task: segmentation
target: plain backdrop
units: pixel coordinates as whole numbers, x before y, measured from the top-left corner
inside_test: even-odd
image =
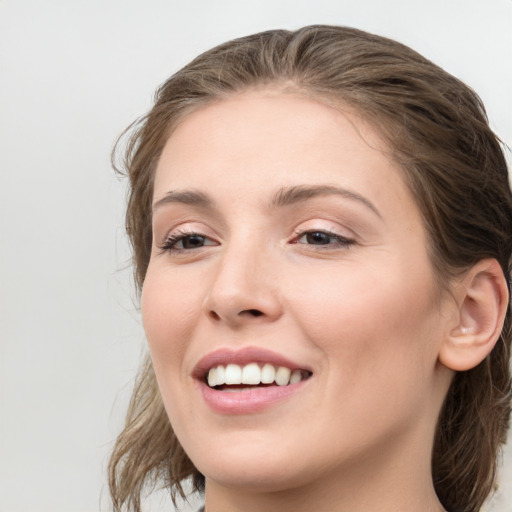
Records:
[[[110,169],[109,154],[116,137],[130,122],[150,108],[153,91],[163,80],[203,50],[231,38],[271,28],[294,28],[313,23],[352,25],[405,42],[471,85],[481,96],[488,109],[491,124],[504,141],[512,144],[512,0],[357,0],[186,0],[0,0],[0,512],[92,512],[109,510],[105,484],[106,458],[121,424],[134,377],[145,343],[132,284],[128,249],[123,226],[125,186]],[[512,510],[512,454],[508,453],[500,477],[500,489],[486,510],[504,512]],[[173,509],[163,496],[144,509],[156,511]]]

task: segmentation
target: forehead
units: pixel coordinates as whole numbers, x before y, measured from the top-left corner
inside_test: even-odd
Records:
[[[378,202],[407,202],[409,207],[414,207],[412,198],[402,179],[402,173],[391,157],[386,145],[375,128],[367,124],[347,105],[329,106],[314,99],[297,94],[267,89],[245,92],[206,105],[186,116],[172,133],[165,146],[158,164],[155,179],[155,199],[173,189],[187,188],[206,189],[229,198],[236,194],[251,197],[266,192],[270,193],[283,186],[330,184],[355,189]]]

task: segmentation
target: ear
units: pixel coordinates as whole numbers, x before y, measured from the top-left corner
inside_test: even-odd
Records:
[[[487,259],[479,262],[470,269],[461,282],[456,285],[454,292],[458,307],[458,314],[454,325],[440,348],[439,359],[442,364],[455,371],[463,371],[471,369],[483,361],[492,350],[501,333],[507,309],[509,298],[507,285],[502,269],[495,259]]]

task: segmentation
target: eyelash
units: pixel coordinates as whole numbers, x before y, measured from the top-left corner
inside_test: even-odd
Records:
[[[327,236],[331,242],[333,239],[335,243],[323,244],[324,243],[316,244],[312,243],[303,245],[307,245],[316,246],[319,248],[326,249],[332,249],[347,248],[355,244],[355,241],[331,231],[323,229],[310,229],[312,230],[298,231],[296,233],[296,240],[292,243],[300,244],[299,240],[305,236],[310,235],[318,235]]]
[[[347,248],[355,244],[355,241],[328,230],[315,229],[294,232],[296,236],[291,243],[296,244],[315,246],[319,249],[332,249]],[[198,232],[177,231],[167,237],[164,243],[159,247],[162,252],[169,252],[171,253],[184,252],[209,246],[217,245],[216,243],[210,244],[204,244],[204,241],[211,240],[206,236]],[[302,243],[298,240],[309,235],[316,235],[327,236],[329,242],[334,241],[334,243]],[[203,245],[196,247],[176,247],[187,238],[198,237],[203,239]]]
[[[193,232],[181,231],[177,231],[167,237],[164,243],[159,247],[162,252],[169,252],[174,253],[188,251],[194,249],[194,248],[177,247],[179,243],[188,238],[197,237],[201,238],[204,240],[209,240],[209,238],[201,233]],[[206,246],[217,245],[215,244],[206,244]],[[204,245],[195,248],[200,248],[204,247]]]

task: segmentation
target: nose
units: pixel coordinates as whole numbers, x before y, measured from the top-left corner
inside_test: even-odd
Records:
[[[250,243],[233,245],[225,249],[216,266],[207,294],[204,305],[205,312],[213,321],[227,324],[233,327],[238,327],[248,323],[262,323],[276,321],[282,314],[282,309],[276,263],[269,255],[267,251],[263,251]]]

